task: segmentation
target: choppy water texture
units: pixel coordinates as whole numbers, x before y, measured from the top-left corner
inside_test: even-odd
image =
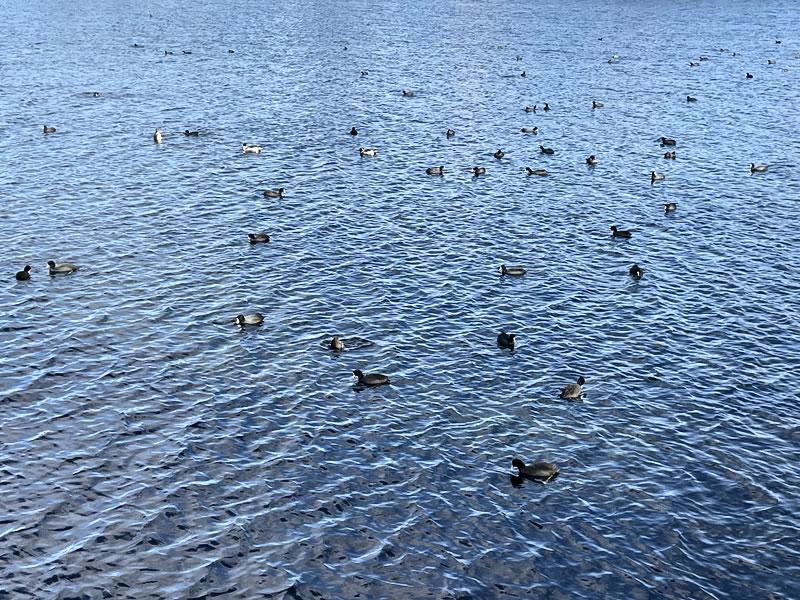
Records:
[[[800,362],[798,259],[800,7],[797,2],[415,2],[21,3],[7,5],[0,39],[3,278],[0,284],[0,598],[321,598],[788,599],[800,597],[798,377]],[[554,461],[562,471],[554,482],[511,484],[511,458]],[[352,369],[389,374],[392,385],[362,390],[353,388]],[[583,401],[560,400],[559,389],[582,374],[587,380]],[[80,264],[76,274],[50,278],[45,265],[50,259]],[[262,326],[238,329],[234,316],[259,311],[266,317]],[[516,353],[496,347],[499,330],[517,333]],[[664,160],[660,135],[677,139],[677,160]],[[499,277],[499,264],[526,266],[524,278]],[[335,332],[351,347],[338,355],[325,347]],[[269,232],[272,242],[250,246],[246,233]],[[633,231],[631,240],[612,240],[610,225]],[[241,141],[264,145],[261,155],[243,155]],[[34,266],[31,282],[13,279],[26,263]],[[263,189],[285,187],[285,199],[263,198]],[[750,176],[749,162],[769,164],[768,172]],[[627,275],[633,262],[645,269],[640,282]],[[548,169],[548,177],[525,176],[525,167]],[[360,158],[359,146],[378,148],[375,158]],[[445,176],[427,176],[424,168],[441,165]],[[666,176],[651,186],[651,170]]]

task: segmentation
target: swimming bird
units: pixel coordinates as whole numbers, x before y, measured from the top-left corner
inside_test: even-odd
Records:
[[[518,266],[507,267],[503,264],[500,264],[499,270],[501,275],[522,276],[526,274],[526,268]]]
[[[543,110],[546,111],[550,111],[550,108],[548,103],[545,103]]]
[[[251,244],[260,243],[266,243],[270,241],[269,235],[265,233],[256,233],[258,234],[249,233],[248,236]]]
[[[474,176],[484,175],[486,173],[486,169],[482,167],[476,167],[478,166],[474,167],[473,166],[473,170]]]
[[[755,165],[754,163],[750,163],[750,172],[752,173],[759,172],[763,172],[767,171],[768,167],[768,165]]]
[[[689,95],[687,95],[686,100],[688,102],[696,102],[697,100],[698,99]]]
[[[497,335],[497,342],[498,346],[508,348],[513,350],[515,345],[515,334],[508,334],[503,331]]]
[[[242,149],[243,153],[254,153],[259,154],[263,148],[262,146],[250,145],[246,142],[242,142]]]
[[[92,94],[93,97],[100,97],[100,92],[94,91]]]
[[[531,169],[530,167],[526,167],[526,171],[528,175],[532,175],[545,176],[549,173],[544,169]]]
[[[30,279],[30,274],[31,266],[27,264],[22,271],[17,272],[15,276],[16,280],[22,281]]]
[[[455,131],[451,129],[448,129],[446,133],[446,135],[448,138],[453,136],[455,135]]]
[[[526,78],[526,73],[527,72],[523,71],[520,76],[524,78],[525,76]]]
[[[612,233],[612,237],[625,238],[630,238],[632,234],[627,230],[618,230],[616,226],[611,226]]]
[[[230,49],[228,51],[229,54],[234,54],[235,52],[234,50]]]
[[[528,128],[524,127],[521,130],[521,132],[525,133],[538,134],[538,127],[536,126],[532,128]]]
[[[358,378],[358,384],[368,386],[377,386],[390,383],[388,376],[382,374],[372,373],[365,374],[359,369],[353,370],[353,375]]]
[[[284,189],[282,187],[276,190],[272,189],[265,190],[263,193],[263,196],[269,198],[283,198],[284,193]]]
[[[580,375],[576,383],[571,383],[561,390],[560,398],[567,399],[575,399],[580,397],[583,391],[583,386],[585,382],[584,378]]]
[[[79,267],[71,263],[56,263],[51,260],[47,262],[49,271],[50,275],[61,274],[67,274],[76,271]]]
[[[349,133],[350,133],[350,135],[354,136],[358,135],[358,133],[355,127],[352,127]]]
[[[443,171],[444,167],[440,166],[441,167],[430,167],[426,169],[426,173],[430,175],[443,175]]]
[[[643,270],[636,264],[635,264],[630,267],[629,271],[629,275],[635,279],[641,279],[641,278],[643,274]]]
[[[264,319],[262,313],[254,313],[246,315],[239,314],[235,319],[236,324],[241,326],[250,325],[258,325],[263,323]]]
[[[552,463],[537,461],[527,465],[519,458],[512,459],[512,467],[518,469],[519,476],[525,478],[538,481],[547,482],[551,480],[559,474],[559,469]]]
[[[595,166],[598,162],[594,155],[590,155],[586,160],[587,165],[591,166]]]
[[[364,156],[373,157],[377,155],[377,149],[363,148],[360,147],[359,150],[360,156]]]
[[[709,60],[708,56],[700,56],[699,59],[699,61],[707,61]]]
[[[192,53],[192,51],[182,50],[182,53],[185,55],[191,55]]]
[[[772,65],[777,63],[776,62],[776,61],[771,59],[768,59],[768,64]]]
[[[664,180],[666,176],[662,173],[656,173],[655,171],[651,171],[651,183],[655,181]]]
[[[367,76],[369,74],[368,71],[361,71],[360,74],[363,78],[363,76]]]
[[[48,127],[47,125],[43,125],[43,133],[46,134],[50,133],[54,133],[56,132],[56,128],[54,127]]]
[[[164,53],[165,56],[169,55],[173,55],[175,53],[172,51],[165,50]]]
[[[161,144],[163,140],[162,130],[157,128],[154,133],[153,135],[153,139],[156,144]]]
[[[547,148],[543,146],[540,145],[540,148],[541,152],[549,155],[553,155],[554,154],[554,150],[551,148]]]
[[[531,112],[536,113],[537,111],[537,105],[532,105],[534,106],[526,106],[524,110],[526,111],[524,112]]]
[[[662,136],[660,139],[661,139],[661,145],[664,146],[676,146],[676,140],[668,138]]]
[[[664,206],[665,213],[672,212],[670,211],[675,211],[677,208],[677,204],[673,202],[674,203],[665,203]]]
[[[669,151],[664,154],[664,158],[667,159],[672,159],[672,160],[676,159],[676,152],[674,151]]]
[[[414,92],[412,91],[410,91],[402,90],[402,95],[406,97],[410,97],[414,96]]]
[[[195,137],[199,136],[199,131],[191,131],[187,129],[184,131],[184,135],[187,136],[195,136]]]
[[[748,79],[752,79],[753,77],[753,75],[748,72],[746,74],[746,78]]]
[[[497,159],[502,159],[504,156],[504,152],[500,149],[498,149],[494,154],[493,156]]]
[[[603,107],[604,105],[603,103],[599,102],[597,102],[593,100],[592,103],[592,107],[593,109]]]
[[[698,62],[694,62],[690,61],[689,64],[690,67],[699,67],[700,65],[700,63]]]
[[[334,335],[332,339],[329,344],[330,349],[338,351],[342,351],[345,347],[344,344],[338,335]]]

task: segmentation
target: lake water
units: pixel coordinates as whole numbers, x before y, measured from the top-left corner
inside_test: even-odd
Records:
[[[0,225],[4,274],[0,288],[0,598],[482,599],[486,598],[787,600],[800,597],[800,427],[796,381],[800,368],[800,170],[799,2],[437,2],[412,2],[62,3],[6,3],[0,49]],[[511,480],[513,459],[554,461],[561,474],[550,483]],[[391,385],[359,390],[351,375],[356,369],[389,374]],[[582,374],[587,379],[582,401],[559,400],[559,390]],[[75,274],[49,277],[47,260],[79,264]],[[240,330],[234,317],[263,312],[265,324]],[[518,335],[515,353],[496,347],[501,328]],[[499,277],[499,264],[526,266],[525,277]],[[334,333],[349,347],[338,355],[325,347]],[[270,244],[248,244],[252,232],[269,232]],[[611,238],[610,225],[633,231],[629,240]],[[30,282],[13,279],[26,263],[34,266]],[[242,153],[241,141],[264,146],[260,155]],[[645,269],[640,282],[627,275],[633,262]],[[286,198],[264,198],[262,191],[280,186]],[[750,175],[749,163],[769,164],[768,172]],[[547,177],[526,176],[525,167],[547,169]],[[377,157],[359,157],[358,147],[378,148]],[[425,168],[442,165],[444,177],[425,175]],[[659,145],[661,135],[678,140],[674,149]],[[651,185],[651,170],[666,176]]]

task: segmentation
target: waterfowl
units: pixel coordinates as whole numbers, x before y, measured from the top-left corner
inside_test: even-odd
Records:
[[[402,95],[406,97],[410,97],[414,96],[414,92],[412,91],[410,91],[402,90]]]
[[[157,128],[154,133],[153,135],[153,139],[156,144],[161,144],[163,140],[162,130]]]
[[[448,129],[446,133],[446,135],[448,138],[453,136],[455,135],[455,131],[451,129]]]
[[[187,129],[184,131],[184,135],[187,136],[195,136],[195,137],[199,136],[199,131],[191,131]]]
[[[597,102],[593,100],[592,103],[592,107],[593,109],[603,107],[604,105],[603,103],[599,102]]]
[[[518,266],[507,267],[503,264],[500,264],[499,270],[501,275],[522,276],[526,274],[526,268]]]
[[[676,144],[676,140],[668,138],[662,136],[660,139],[661,139],[661,145],[664,146],[675,146]]]
[[[521,130],[521,132],[525,133],[538,134],[538,127],[536,126],[532,128],[528,128],[524,127]]]
[[[630,238],[632,234],[627,230],[618,230],[616,226],[611,226],[612,237],[625,238]]]
[[[776,64],[776,60],[770,59],[768,59],[768,64],[772,65],[775,64]]]
[[[372,373],[364,374],[360,369],[356,369],[352,372],[358,379],[359,384],[367,386],[377,386],[390,383],[388,376],[382,374]]]
[[[43,125],[43,133],[46,134],[50,133],[54,133],[56,132],[56,128],[54,127],[48,127],[47,125]]]
[[[708,56],[700,56],[699,59],[699,61],[707,61],[709,60]]]
[[[664,154],[664,158],[667,159],[672,159],[672,160],[676,159],[676,152],[674,151],[669,151]]]
[[[677,208],[677,204],[673,202],[671,203],[665,203],[664,206],[665,213],[672,212],[670,211],[675,211]]]
[[[250,325],[258,325],[262,323],[264,319],[262,313],[254,313],[246,315],[239,314],[235,319],[236,324],[241,326]]]
[[[545,103],[543,110],[546,111],[550,111],[550,108],[548,103]]]
[[[191,55],[192,53],[192,51],[182,50],[182,53],[185,55]]]
[[[583,391],[583,386],[585,382],[584,378],[580,375],[576,383],[571,383],[564,388],[561,392],[560,397],[564,399],[572,399],[579,398]]]
[[[270,189],[263,191],[263,196],[269,198],[283,198],[283,196],[285,189],[282,187],[276,190]]]
[[[689,95],[687,95],[686,100],[688,102],[696,102],[697,100],[698,99]]]
[[[443,175],[443,171],[444,167],[442,166],[438,166],[440,167],[430,167],[426,169],[426,173],[430,175]]]
[[[504,152],[500,149],[498,149],[494,154],[493,156],[497,159],[502,159],[504,156]]]
[[[363,148],[360,147],[359,150],[360,156],[366,156],[373,157],[377,155],[377,149]]]
[[[534,106],[526,106],[524,110],[526,111],[524,112],[531,112],[536,113],[537,111],[537,105],[532,105]]]
[[[232,49],[229,49],[228,52],[229,54],[233,54],[236,52]]]
[[[700,66],[700,63],[698,62],[694,62],[690,61],[689,64],[690,67],[696,67]]]
[[[508,348],[513,350],[515,345],[515,334],[508,334],[503,331],[497,335],[497,342],[498,346]]]
[[[547,175],[547,171],[544,169],[531,169],[530,167],[526,167],[526,171],[528,175],[532,175],[545,176]]]
[[[554,150],[551,148],[547,148],[543,146],[540,145],[540,148],[541,152],[549,155],[553,155],[554,154]]]
[[[173,55],[175,53],[172,51],[165,50],[164,53],[165,56],[169,55]]]
[[[71,263],[56,263],[51,260],[47,262],[49,271],[50,275],[61,274],[67,274],[76,271],[79,267]]]
[[[522,57],[518,55],[517,55],[515,59],[517,61],[521,61],[522,59]]]
[[[635,264],[630,267],[629,271],[629,275],[635,279],[640,279],[643,275],[643,270],[636,264]]]
[[[270,241],[269,235],[265,233],[256,233],[258,234],[249,233],[248,236],[251,244],[260,243],[266,243]]]
[[[750,163],[750,171],[751,173],[758,172],[763,172],[767,171],[768,167],[768,165],[755,165],[754,163]]]
[[[664,180],[666,176],[662,173],[658,173],[654,171],[651,171],[651,183],[655,181]]]
[[[537,461],[527,465],[519,458],[512,459],[512,467],[517,468],[520,476],[521,477],[539,481],[548,482],[559,474],[559,469],[552,463]]]
[[[473,167],[473,172],[476,177],[480,175],[482,175],[486,173],[486,169],[482,167],[476,167]]]
[[[345,347],[344,344],[337,334],[332,339],[329,344],[330,349],[338,351],[342,351]]]
[[[350,135],[354,136],[358,135],[358,133],[355,127],[352,127],[349,133],[350,133]]]
[[[748,79],[752,79],[753,77],[753,75],[748,72],[746,74],[746,78]]]
[[[591,166],[595,166],[598,162],[594,155],[590,155],[586,160],[587,165]]]
[[[363,78],[363,76],[367,76],[369,74],[368,71],[361,71],[360,74]]]
[[[22,271],[17,272],[15,276],[16,280],[22,281],[30,279],[30,274],[31,266],[27,264]]]
[[[520,76],[524,78],[525,76],[526,78],[526,73],[527,72],[523,71]]]
[[[259,154],[263,148],[262,146],[250,145],[246,142],[242,142],[242,149],[243,153],[254,153]]]

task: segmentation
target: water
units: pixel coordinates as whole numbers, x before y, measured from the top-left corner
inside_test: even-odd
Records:
[[[11,3],[0,43],[0,137],[4,282],[0,287],[0,598],[555,598],[787,599],[800,597],[798,526],[798,246],[800,51],[797,2],[635,2],[370,3],[355,1],[309,3]],[[553,483],[511,485],[513,457],[553,461],[562,471]],[[357,391],[352,369],[390,374],[392,385]],[[582,374],[587,380],[583,402],[560,401],[559,389]],[[79,263],[74,275],[48,277],[46,261]],[[262,311],[265,325],[239,330],[235,315]],[[518,334],[515,354],[496,347],[500,328]],[[677,138],[677,161],[664,160],[659,136]],[[527,266],[525,278],[498,277],[499,264]],[[351,347],[337,356],[325,347],[335,332]],[[269,232],[271,243],[250,246],[246,233]],[[634,231],[631,240],[612,240],[610,225]],[[261,155],[242,155],[241,141],[265,146]],[[264,199],[263,189],[286,187],[286,199]],[[26,263],[34,266],[31,282],[12,278]],[[551,112],[524,113],[523,106],[547,102]],[[638,283],[626,274],[634,261],[645,269]],[[769,164],[767,173],[750,176],[749,162]],[[358,146],[379,148],[376,158],[360,158]],[[525,176],[525,166],[549,170],[545,178]],[[426,176],[425,167],[441,165],[445,177]],[[665,202],[678,202],[677,212],[664,216]],[[151,141],[155,128],[164,130],[164,144]],[[667,178],[650,185],[653,169]],[[519,132],[537,124],[539,136]]]

